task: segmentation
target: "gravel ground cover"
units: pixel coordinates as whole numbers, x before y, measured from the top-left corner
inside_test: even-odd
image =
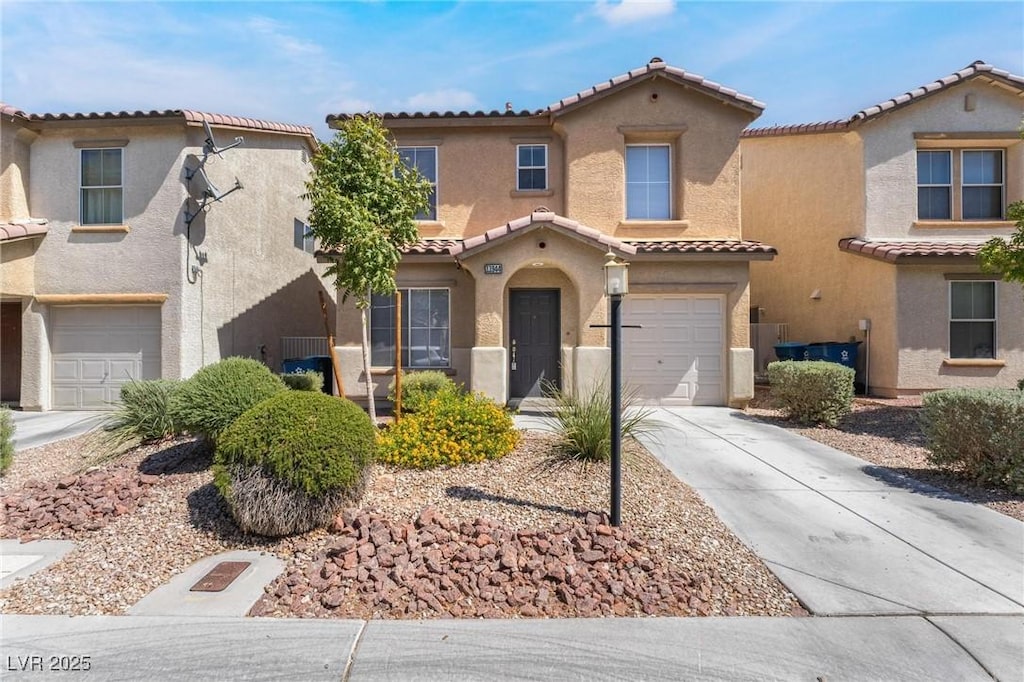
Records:
[[[940,469],[929,462],[925,437],[920,425],[920,398],[892,400],[856,400],[852,414],[841,420],[837,427],[806,427],[786,420],[781,411],[771,407],[768,390],[758,387],[758,398],[746,409],[747,414],[848,453],[903,476],[984,505],[1013,518],[1024,521],[1024,496],[1012,494],[1003,490],[979,486],[951,471]]]
[[[494,462],[421,472],[375,466],[362,509],[347,511],[331,528],[275,541],[241,534],[233,524],[211,482],[209,452],[197,442],[180,439],[136,449],[121,459],[72,478],[96,443],[86,436],[17,453],[11,474],[0,483],[5,507],[25,504],[26,496],[39,502],[32,512],[65,499],[50,496],[56,490],[74,490],[78,481],[117,480],[146,492],[96,524],[47,523],[42,527],[11,523],[26,516],[5,513],[3,537],[64,537],[80,543],[63,560],[0,593],[2,612],[75,615],[119,614],[198,559],[232,549],[254,549],[273,553],[286,561],[286,570],[254,609],[254,614],[281,616],[415,618],[469,615],[492,617],[642,615],[803,615],[798,602],[697,496],[641,448],[631,444],[624,456],[623,529],[609,529],[599,514],[608,502],[606,467],[548,469],[543,463],[551,447],[550,436],[530,433],[512,455]],[[381,554],[391,554],[403,570],[381,563]]]

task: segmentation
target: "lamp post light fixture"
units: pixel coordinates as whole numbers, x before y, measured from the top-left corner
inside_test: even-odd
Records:
[[[611,360],[611,385],[610,392],[611,414],[611,441],[610,445],[611,485],[610,524],[617,528],[621,522],[621,365],[622,331],[621,306],[623,296],[628,294],[628,263],[619,261],[613,253],[609,251],[604,265],[605,279],[605,294],[610,298]]]

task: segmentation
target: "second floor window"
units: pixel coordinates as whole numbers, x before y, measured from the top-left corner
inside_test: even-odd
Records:
[[[918,220],[1000,220],[1004,219],[1005,181],[1004,151],[1000,149],[963,149],[956,156],[953,150],[929,150],[917,151],[917,176]]]
[[[404,164],[408,167],[417,169],[423,177],[431,183],[432,187],[429,198],[429,205],[426,211],[417,214],[415,219],[432,221],[437,220],[437,179],[438,175],[437,162],[437,147],[432,146],[428,147],[403,146],[398,148],[398,154]]]
[[[517,145],[517,190],[547,190],[547,145]]]
[[[80,160],[81,171],[80,180],[80,225],[119,225],[123,223],[123,188],[122,149],[118,148],[109,149],[82,149]]]
[[[670,145],[626,145],[626,220],[667,220],[671,218],[671,202]]]

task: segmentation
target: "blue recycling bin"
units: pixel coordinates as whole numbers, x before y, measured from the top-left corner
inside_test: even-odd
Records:
[[[308,356],[304,358],[284,360],[282,364],[283,373],[299,373],[307,371],[313,371],[320,372],[324,378],[322,391],[327,394],[333,394],[333,373],[330,356]]]
[[[781,361],[789,360],[800,361],[805,360],[805,353],[807,348],[807,344],[796,342],[785,342],[774,345],[775,355]]]
[[[824,345],[824,359],[831,362],[841,364],[852,369],[856,369],[857,358],[858,354],[858,346],[863,342],[857,341],[848,343],[834,342],[830,342]]]
[[[807,345],[807,348],[804,356],[806,360],[816,361],[827,360],[826,355],[826,348],[833,342],[815,342]]]

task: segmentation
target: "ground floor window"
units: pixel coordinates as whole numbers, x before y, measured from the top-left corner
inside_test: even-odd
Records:
[[[401,351],[403,368],[421,368],[425,367],[444,368],[450,367],[450,291],[443,288],[400,289],[402,296],[402,344]],[[395,350],[395,296],[374,295],[372,299],[370,328],[371,362],[373,366],[388,367],[394,366]]]
[[[996,310],[996,281],[952,281],[950,286],[949,331],[950,358],[995,358]]]

